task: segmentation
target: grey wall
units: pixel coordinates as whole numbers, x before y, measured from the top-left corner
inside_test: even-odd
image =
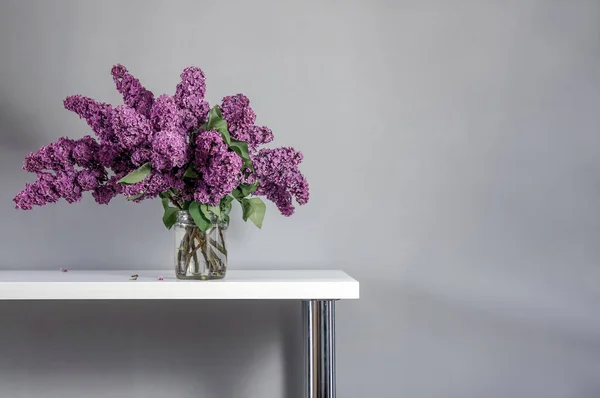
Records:
[[[24,155],[64,134],[77,138],[89,132],[85,123],[61,107],[65,96],[78,93],[113,103],[119,101],[108,71],[114,63],[123,63],[155,93],[172,93],[184,66],[200,65],[208,76],[208,97],[213,103],[225,95],[244,91],[251,99],[260,121],[274,129],[277,145],[293,145],[305,153],[303,169],[311,184],[312,200],[292,218],[282,218],[270,205],[262,232],[235,219],[231,232],[231,268],[343,268],[362,282],[362,299],[338,305],[339,397],[488,398],[542,398],[597,397],[600,393],[600,220],[599,203],[600,51],[600,1],[261,1],[177,2],[5,1],[0,1],[0,245],[2,269],[164,268],[171,265],[171,234],[162,227],[159,202],[136,205],[120,200],[101,208],[89,197],[77,205],[58,204],[29,212],[14,211],[11,198],[31,176],[19,170]],[[138,303],[0,303],[0,397],[165,397],[301,397],[298,304],[273,302]]]

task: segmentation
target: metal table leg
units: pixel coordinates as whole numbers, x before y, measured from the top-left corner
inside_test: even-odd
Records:
[[[336,394],[335,354],[335,300],[311,300],[302,302],[304,334],[305,366],[305,398],[335,398]]]

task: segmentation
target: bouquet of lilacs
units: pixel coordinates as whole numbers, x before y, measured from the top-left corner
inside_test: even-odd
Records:
[[[232,201],[241,203],[243,219],[250,220],[260,229],[265,213],[265,206],[260,197],[273,201],[284,216],[291,216],[295,211],[293,199],[302,206],[310,199],[308,183],[298,168],[303,155],[289,146],[273,149],[260,147],[274,140],[272,132],[268,127],[254,124],[256,118],[248,98],[242,94],[224,97],[221,104],[210,107],[205,98],[206,85],[204,72],[195,66],[184,69],[174,95],[164,94],[156,97],[121,65],[115,65],[111,72],[116,87],[123,97],[124,104],[114,106],[80,95],[68,96],[63,106],[86,120],[96,137],[88,135],[76,140],[64,137],[26,156],[23,169],[38,176],[13,198],[17,208],[27,210],[63,199],[70,203],[81,201],[83,191],[90,191],[98,204],[107,204],[120,193],[133,202],[160,197],[164,209],[163,222],[168,229],[175,225],[179,211],[188,211],[199,231],[206,231],[217,222],[228,223]]]

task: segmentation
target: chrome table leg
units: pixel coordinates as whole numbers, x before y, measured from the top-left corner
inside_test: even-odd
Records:
[[[335,354],[335,300],[310,300],[302,302],[304,334],[305,367],[305,398],[335,398],[336,394]]]

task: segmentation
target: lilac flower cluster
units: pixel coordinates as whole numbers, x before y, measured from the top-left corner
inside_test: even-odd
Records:
[[[156,97],[121,65],[116,65],[110,70],[116,87],[123,97],[123,105],[113,106],[78,94],[65,98],[64,107],[85,120],[97,137],[88,136],[75,140],[64,137],[27,155],[22,168],[38,177],[13,198],[17,208],[27,210],[63,199],[70,203],[81,201],[82,192],[90,191],[98,204],[107,204],[120,193],[137,202],[168,192],[175,204],[183,207],[191,201],[215,206],[241,184],[259,183],[254,194],[264,196],[275,202],[282,214],[289,216],[294,212],[293,197],[301,205],[308,201],[308,184],[298,168],[303,156],[292,148],[260,149],[260,146],[273,141],[273,134],[268,127],[255,125],[256,116],[247,97],[242,94],[224,97],[219,107],[232,139],[247,142],[250,154],[242,159],[225,140],[221,132],[206,129],[210,104],[205,100],[206,80],[203,71],[195,67],[185,68],[173,96],[165,94]],[[151,171],[142,180],[130,185],[122,185],[118,181],[142,166]],[[243,163],[252,160],[253,167]]]
[[[291,198],[295,198],[298,204],[303,205],[307,203],[309,199],[309,185],[305,178],[298,168],[303,158],[302,154],[292,148],[286,147],[274,149],[261,149],[252,159],[256,176],[259,182],[255,195],[265,196],[276,204],[281,213],[285,216],[289,216],[293,214],[295,209]]]
[[[181,81],[176,88],[176,92],[174,97],[175,101],[180,108],[188,111],[191,116],[197,120],[198,125],[203,124],[207,119],[209,108],[209,104],[204,98],[206,90],[206,84],[204,72],[200,68],[194,67],[189,67],[184,69],[181,75]]]
[[[184,184],[181,175],[170,173],[163,173],[155,171],[142,181],[135,184],[124,186],[122,189],[122,193],[127,196],[132,196],[143,195],[138,198],[134,199],[134,201],[140,201],[149,197],[155,197],[159,194],[167,191],[171,189],[183,190]]]
[[[250,100],[243,94],[236,94],[238,95],[224,97],[220,108],[224,118],[227,122],[229,132],[234,139],[247,142],[250,149],[255,150],[261,145],[271,142],[273,139],[272,131],[266,126],[255,126],[256,115],[250,106]]]
[[[193,195],[195,201],[212,205],[218,205],[219,201],[234,190],[240,182],[240,172],[242,165],[242,159],[234,152],[230,151],[227,145],[223,140],[221,134],[215,131],[204,131],[197,136],[196,143],[194,167],[202,176],[202,180],[198,184]]]
[[[90,126],[101,142],[111,142],[114,138],[114,134],[112,128],[112,107],[111,105],[96,101],[90,98],[79,95],[74,95],[66,98],[64,102],[64,106],[66,109],[74,112],[87,121],[88,125]]]
[[[99,144],[88,135],[78,140],[73,140],[62,136],[55,142],[41,148],[35,153],[27,154],[22,168],[29,172],[36,173],[37,177],[36,181],[30,184],[26,184],[25,188],[15,198],[15,202],[18,208],[29,210],[33,207],[55,202],[62,197],[70,203],[77,202],[81,199],[82,191],[92,191],[106,180],[106,172],[100,165],[97,157]]]
[[[34,206],[41,206],[49,203],[53,203],[63,197],[67,202],[72,203],[80,201],[84,190],[91,190],[86,188],[98,186],[98,179],[97,174],[86,170],[79,171],[71,170],[62,170],[55,173],[43,172],[38,172],[36,181],[30,184],[26,184],[24,189],[18,193],[14,200],[18,208],[26,210],[30,210]],[[80,186],[80,182],[84,182],[84,187]]]
[[[129,107],[133,108],[137,112],[148,118],[154,101],[154,97],[153,93],[143,87],[139,81],[139,80],[132,76],[123,65],[118,64],[113,67],[111,71],[117,90],[122,94],[125,104]]]

